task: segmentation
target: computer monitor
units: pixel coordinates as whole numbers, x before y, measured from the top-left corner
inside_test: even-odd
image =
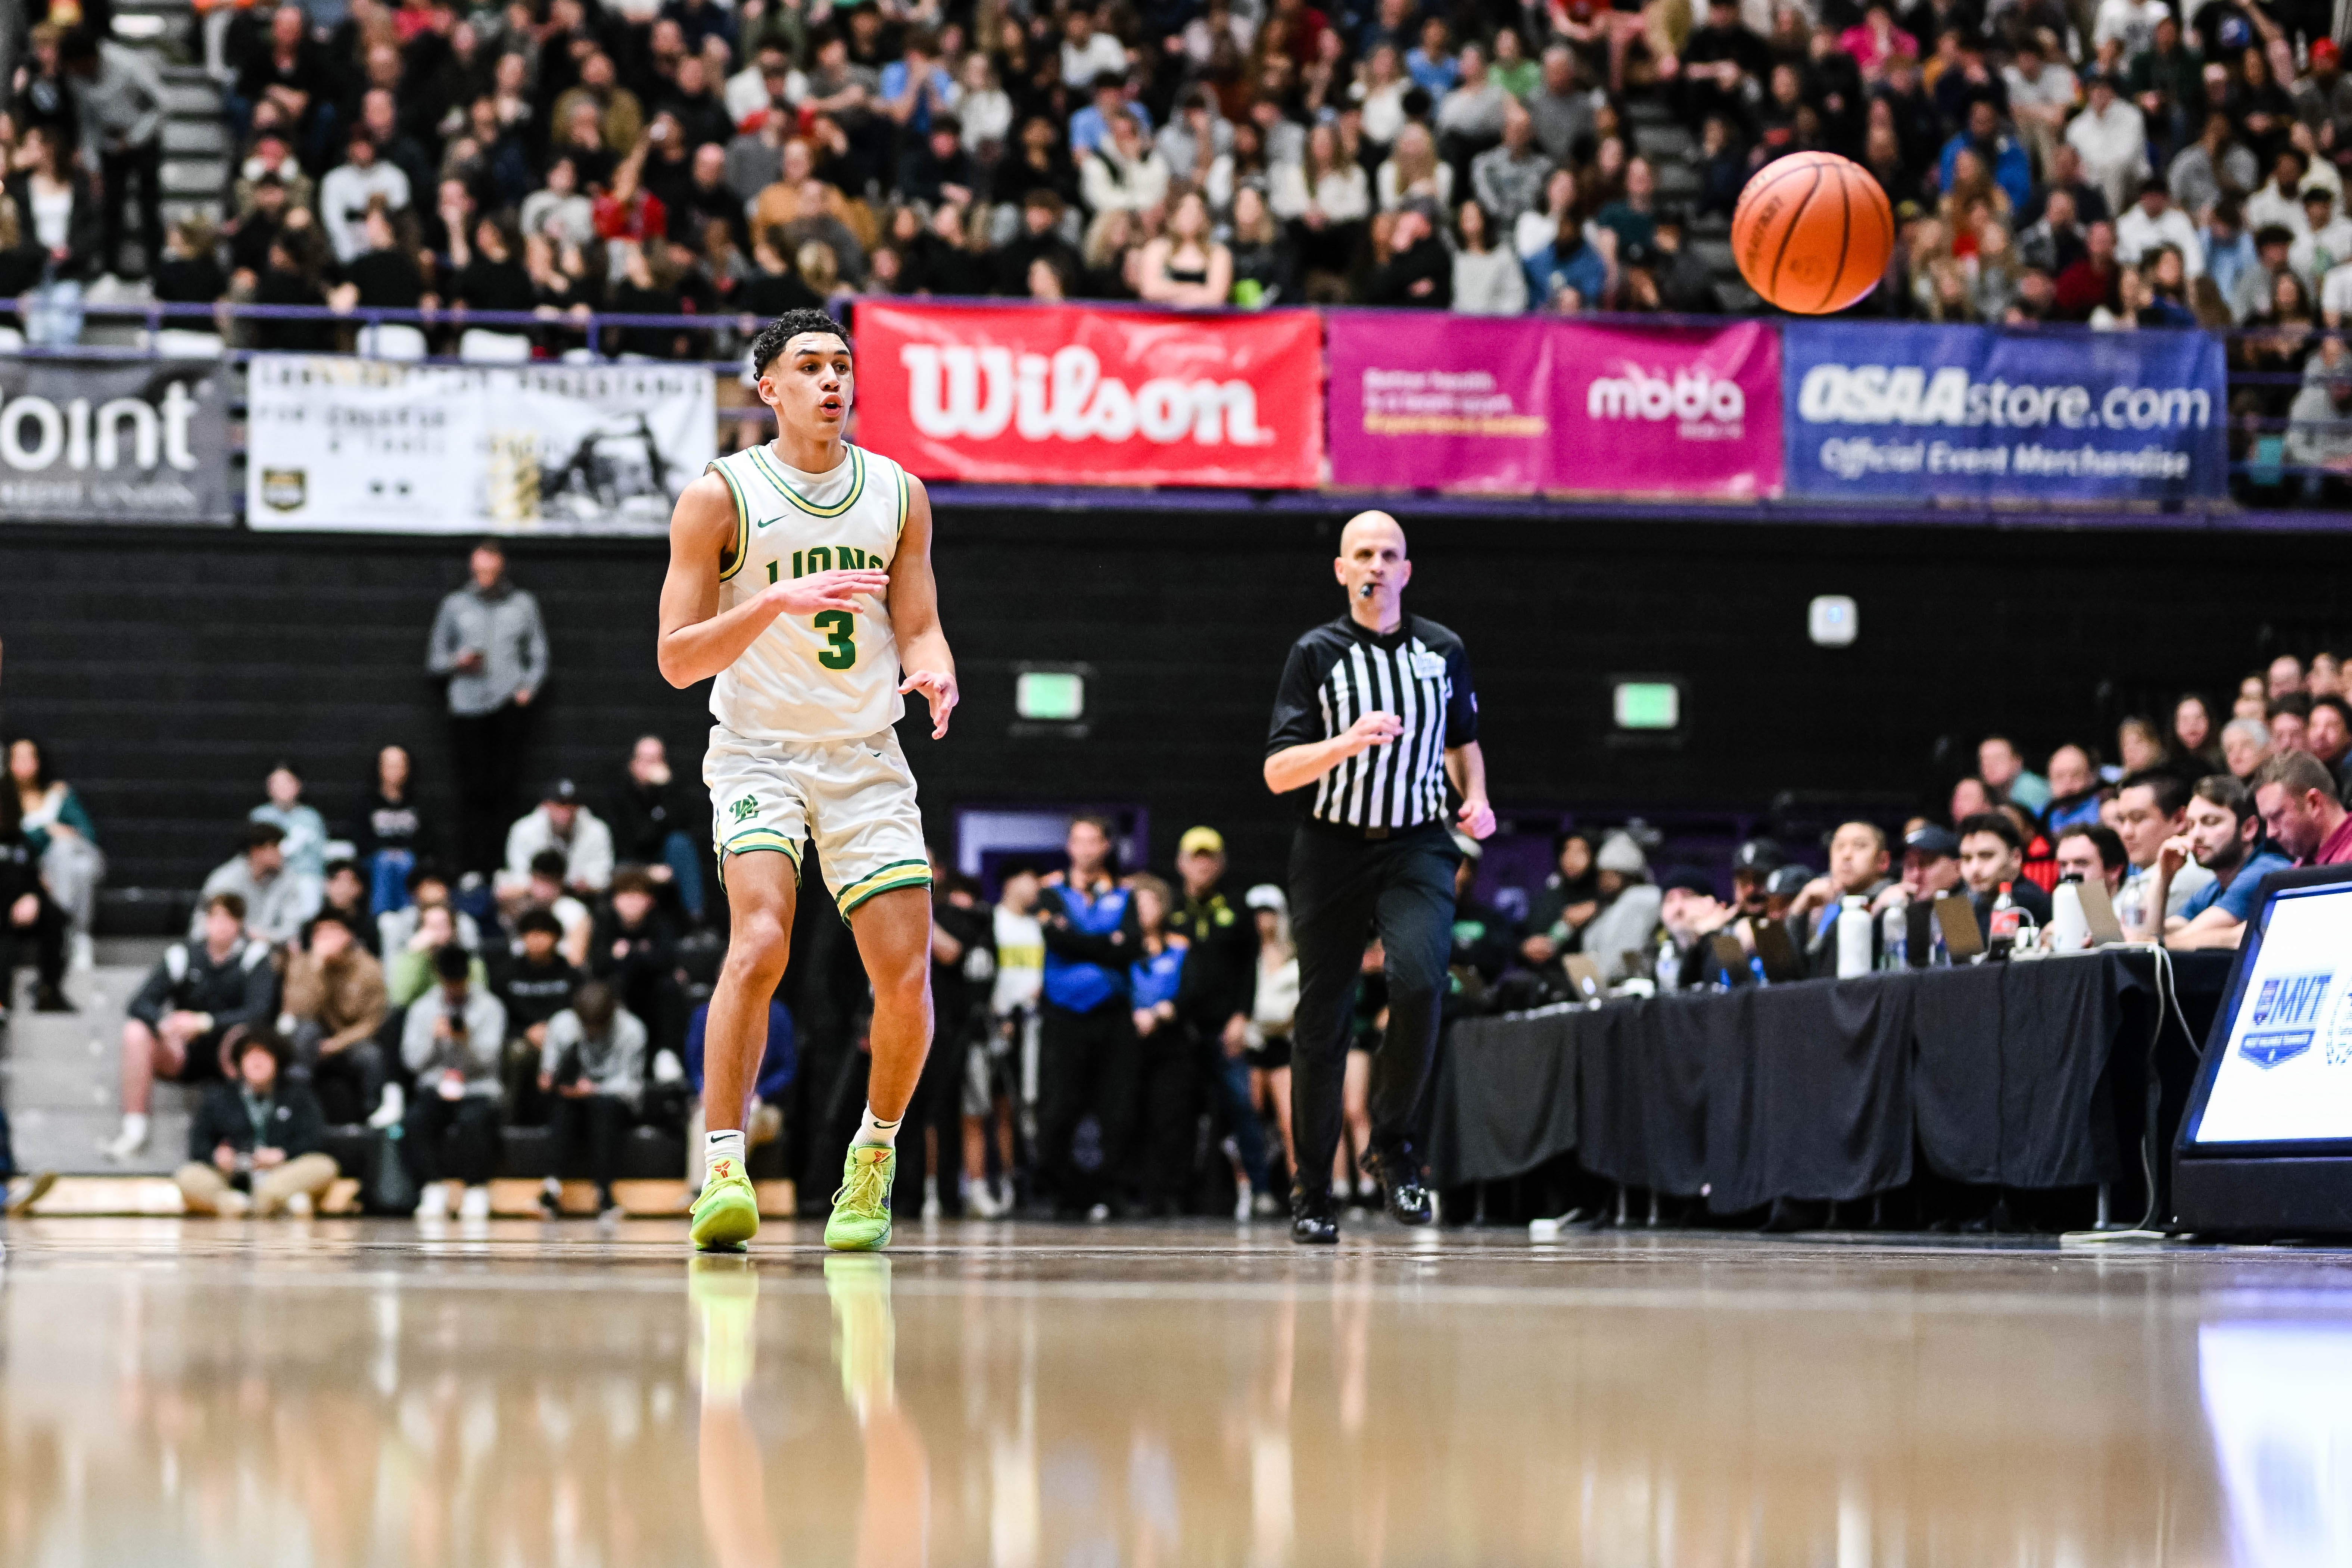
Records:
[[[2175,1145],[2174,1196],[2177,1220],[2186,1229],[2232,1235],[2352,1233],[2352,865],[2281,872],[2264,880],[2214,1022]]]

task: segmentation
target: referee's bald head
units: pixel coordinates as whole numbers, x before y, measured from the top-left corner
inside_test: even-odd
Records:
[[[1371,531],[1385,531],[1394,536],[1397,555],[1405,557],[1409,552],[1404,531],[1391,515],[1378,510],[1368,510],[1352,517],[1343,528],[1339,552],[1342,557],[1349,555],[1354,543],[1364,532]]]

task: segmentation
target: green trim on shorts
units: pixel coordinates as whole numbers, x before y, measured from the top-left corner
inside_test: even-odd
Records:
[[[908,887],[929,887],[932,881],[927,861],[909,860],[894,862],[848,885],[836,897],[836,905],[845,920],[858,908],[879,893]]]
[[[770,828],[754,828],[747,831],[724,843],[714,843],[716,866],[721,888],[725,887],[727,859],[730,856],[761,852],[773,852],[784,855],[793,865],[795,886],[802,876],[802,861],[799,847],[780,830]]]

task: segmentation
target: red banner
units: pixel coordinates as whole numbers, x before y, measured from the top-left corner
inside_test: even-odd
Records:
[[[1322,481],[1323,428],[1319,318],[1308,311],[1201,314],[1055,306],[976,306],[867,302],[856,305],[858,442],[892,458],[920,477],[1005,482],[1310,488]]]

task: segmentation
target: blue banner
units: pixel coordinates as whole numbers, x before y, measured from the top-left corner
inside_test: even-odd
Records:
[[[1791,321],[1783,324],[1788,493],[1811,497],[2117,501],[2220,497],[2226,491],[2225,368],[2221,342],[2200,331],[2027,330],[1868,322]]]

